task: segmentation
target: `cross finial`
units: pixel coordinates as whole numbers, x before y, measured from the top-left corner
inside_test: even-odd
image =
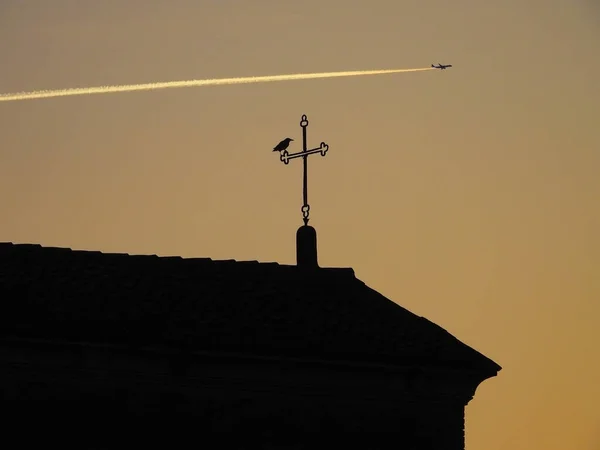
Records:
[[[302,115],[300,125],[302,128],[303,146],[303,150],[300,152],[290,154],[287,150],[287,144],[284,149],[280,151],[280,160],[287,165],[291,159],[302,157],[303,159],[303,204],[301,209],[304,223],[305,226],[308,225],[310,210],[310,205],[308,204],[307,191],[307,157],[312,154],[319,153],[324,157],[330,147],[325,143],[321,142],[320,146],[309,150],[307,146],[306,129],[309,123],[306,115]]]

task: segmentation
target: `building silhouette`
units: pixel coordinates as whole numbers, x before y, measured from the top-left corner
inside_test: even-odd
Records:
[[[317,263],[316,234],[311,226],[303,226],[297,231],[297,265],[188,258],[114,254],[8,243],[0,243],[0,372],[2,409],[9,414],[5,429],[14,431],[26,423],[28,432],[20,434],[20,442],[47,444],[73,442],[82,448],[138,448],[158,445],[175,449],[189,444],[209,448],[333,448],[441,450],[464,450],[464,410],[481,382],[498,374],[500,367],[435,324],[397,305],[360,281],[351,268],[320,268]],[[50,434],[33,432],[44,427],[53,430]]]

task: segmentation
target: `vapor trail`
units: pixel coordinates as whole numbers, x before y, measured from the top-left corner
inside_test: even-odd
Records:
[[[411,69],[395,69],[360,71],[331,72],[319,73],[295,74],[266,76],[231,78],[196,80],[165,82],[160,82],[141,84],[127,85],[105,86],[51,90],[45,90],[4,94],[0,94],[0,102],[38,99],[79,95],[104,94],[122,92],[145,91],[162,89],[207,86],[241,84],[272,82],[325,78],[346,77],[373,75],[377,75],[434,70],[433,68],[415,68]]]

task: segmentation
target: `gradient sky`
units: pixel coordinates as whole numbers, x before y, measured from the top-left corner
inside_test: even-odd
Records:
[[[0,240],[104,251],[295,263],[295,231],[301,223],[301,161],[284,166],[270,149],[287,135],[297,140],[290,149],[301,149],[300,116],[307,113],[309,146],[328,142],[330,153],[309,161],[309,199],[312,225],[318,230],[320,265],[352,267],[364,282],[408,309],[435,322],[503,366],[499,376],[483,383],[467,409],[467,450],[600,450],[600,325],[600,176],[600,4],[595,0],[505,0],[492,3],[479,0],[302,0],[210,0],[0,0],[0,92],[306,72],[425,67],[438,62],[454,64],[450,70],[367,77],[167,90],[0,103]]]

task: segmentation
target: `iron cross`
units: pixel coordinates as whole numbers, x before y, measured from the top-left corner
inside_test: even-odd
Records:
[[[306,129],[309,123],[306,115],[302,115],[300,126],[302,127],[303,143],[303,150],[300,152],[290,154],[287,150],[280,151],[280,160],[287,165],[291,159],[302,157],[303,159],[303,205],[301,209],[303,217],[304,225],[307,225],[309,220],[310,207],[307,198],[307,159],[310,154],[321,153],[322,156],[325,156],[329,147],[326,143],[322,142],[319,147],[312,149],[307,149]]]

